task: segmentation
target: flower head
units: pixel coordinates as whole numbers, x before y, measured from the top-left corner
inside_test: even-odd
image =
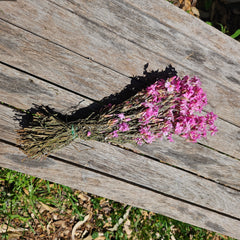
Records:
[[[123,122],[119,124],[119,131],[120,131],[124,132],[129,130],[129,127],[127,123],[125,122]]]
[[[126,117],[123,115],[125,114],[121,113],[117,115],[119,116],[118,117],[122,120]]]
[[[87,133],[88,138],[90,135],[91,137],[91,132],[89,130]]]
[[[173,141],[173,133],[191,142],[195,142],[202,137],[206,138],[208,131],[213,135],[218,131],[214,123],[217,117],[213,112],[208,113],[204,116],[200,116],[196,113],[201,113],[202,109],[207,103],[207,98],[205,93],[201,87],[201,83],[199,78],[186,76],[181,79],[177,76],[175,76],[166,80],[160,79],[132,98],[131,100],[127,100],[126,104],[120,114],[117,114],[120,123],[116,122],[116,129],[111,133],[114,137],[118,136],[117,132],[125,132],[126,136],[129,134],[129,138],[136,142],[138,144],[151,143],[156,139],[165,136],[169,141]],[[131,132],[129,131],[131,127]]]

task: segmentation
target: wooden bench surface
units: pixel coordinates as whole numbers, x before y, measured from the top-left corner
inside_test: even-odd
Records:
[[[16,112],[6,105],[0,105],[0,166],[29,174],[108,198],[152,211],[201,227],[240,239],[240,83],[240,44],[217,30],[163,0],[138,0],[111,1],[83,0],[19,0],[0,2],[0,101],[22,109],[29,109],[35,104],[47,105],[61,112],[68,112],[81,101],[80,107],[84,107],[113,93],[119,92],[131,81],[130,76],[141,75],[145,64],[149,61],[151,70],[164,69],[168,64],[172,64],[178,72],[179,76],[190,75],[199,75],[208,98],[208,105],[205,110],[215,112],[219,117],[217,124],[219,131],[215,136],[200,141],[196,144],[188,143],[176,137],[174,143],[159,140],[149,145],[137,146],[127,145],[127,149],[93,141],[83,142],[94,148],[87,148],[81,144],[82,140],[78,139],[72,144],[58,151],[44,161],[30,160],[20,161],[26,157],[17,147],[15,130],[19,128],[18,122],[14,119]]]

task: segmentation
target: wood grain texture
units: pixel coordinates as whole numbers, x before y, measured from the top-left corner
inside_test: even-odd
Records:
[[[168,23],[168,18],[163,19],[160,13],[157,18],[152,17],[150,11],[148,15],[145,11],[141,11],[145,6],[141,6],[141,1],[131,5],[127,3],[129,1],[107,1],[103,4],[99,1],[90,1],[74,0],[70,2],[65,0],[56,1],[52,0],[51,1],[75,13],[80,17],[84,16],[97,24],[106,28],[110,31],[146,49],[150,52],[154,52],[171,61],[177,64],[177,66],[183,70],[189,68],[193,71],[203,74],[207,74],[209,78],[227,86],[238,86],[239,88],[239,73],[236,73],[240,65],[240,57],[235,53],[236,58],[229,57],[227,51],[226,54],[211,50],[211,42],[204,41],[203,43],[196,41],[196,37],[192,37],[191,28],[188,23],[184,28],[189,30],[188,34],[185,34],[172,23]],[[230,49],[231,52],[240,50],[239,43],[227,36],[229,45],[226,50]],[[212,28],[198,23],[201,21],[196,19],[195,23],[199,25],[199,31],[205,27],[210,32],[204,36],[206,39],[211,32]],[[236,80],[235,85],[233,85],[225,75],[226,73],[233,74]],[[152,8],[158,9],[162,3],[155,1],[155,6],[150,3],[147,4]],[[177,12],[182,12],[173,6],[168,8],[169,15],[171,10],[175,9],[176,16],[179,16]],[[189,16],[189,21],[193,20],[194,16]],[[162,9],[167,9],[166,3]],[[224,34],[220,35],[225,38]],[[178,19],[179,23],[182,20]]]
[[[240,236],[239,221],[194,205],[189,204],[167,196],[140,187],[132,184],[97,173],[76,165],[70,164],[66,161],[57,160],[50,158],[48,158],[43,162],[33,160],[21,162],[21,161],[25,156],[16,147],[0,142],[0,165],[6,168],[8,168],[28,174],[30,173],[35,176],[78,189],[101,196],[117,201],[121,200],[121,202],[158,213],[213,231],[237,238]]]
[[[129,76],[141,73],[146,62],[150,62],[153,69],[172,63],[177,69],[180,75],[193,74],[200,76],[209,99],[208,109],[216,112],[220,117],[217,123],[220,130],[218,134],[199,144],[188,144],[177,138],[175,143],[171,144],[165,141],[139,147],[128,146],[129,150],[118,147],[92,141],[86,143],[94,147],[85,151],[79,139],[69,146],[55,153],[44,162],[30,161],[21,161],[25,156],[14,146],[16,138],[14,130],[19,127],[14,118],[14,113],[10,108],[0,105],[0,149],[0,165],[37,176],[119,201],[166,215],[170,217],[231,236],[240,238],[239,226],[240,220],[240,185],[239,181],[240,161],[231,157],[240,158],[240,129],[240,101],[239,74],[240,59],[237,53],[240,48],[239,44],[213,29],[170,5],[154,0],[145,9],[146,1],[106,1],[102,3],[98,1],[73,0],[69,1],[61,0],[26,1],[21,0],[14,2],[1,2],[0,19],[0,61],[6,64],[0,64],[0,100],[20,108],[31,108],[33,103],[49,105],[64,113],[83,99],[82,107],[92,102],[86,99],[98,100],[123,89],[130,81]],[[193,24],[187,29],[183,23],[191,20],[199,25],[199,29]],[[171,12],[175,14],[168,19],[163,15]],[[162,16],[157,13],[166,9]],[[201,30],[203,34],[196,34]]]
[[[170,143],[166,140],[154,142],[153,144],[140,146],[136,147],[132,145],[127,145],[128,148],[138,152],[155,158],[156,161],[160,161],[183,169],[233,188],[240,190],[239,176],[240,174],[240,161],[219,153],[201,145],[197,144],[187,143],[179,138],[176,138],[175,143]],[[0,86],[1,84],[0,92],[1,100],[8,104],[24,109],[32,108],[34,103],[48,105],[63,113],[69,111],[76,110],[76,108],[71,108],[81,101],[80,107],[84,107],[91,103],[91,102],[86,99],[82,102],[81,102],[84,98],[60,88],[16,70],[15,70],[10,67],[0,64]],[[237,153],[236,144],[233,143],[238,139],[231,140],[231,136],[234,136],[234,133],[229,135],[229,131],[235,132],[237,127],[220,120],[218,122],[223,124],[219,126],[220,131],[214,138],[216,142],[224,140],[223,146],[226,146],[227,142],[231,142],[227,146],[228,150]],[[2,131],[8,124],[7,116],[5,122],[1,124]],[[13,135],[8,140],[15,143],[15,135]],[[4,136],[8,136],[10,130],[8,129]],[[15,128],[18,128],[17,122],[15,122]]]
[[[126,84],[130,83],[130,79],[119,74],[117,74],[117,80],[115,80],[115,84],[112,84],[113,79],[116,79],[116,73],[79,55],[46,40],[32,34],[12,25],[0,20],[0,31],[1,35],[0,42],[0,61],[21,69],[67,89],[94,99],[99,100],[104,97],[116,92],[118,90],[124,88]]]
[[[57,45],[0,20],[2,36],[0,39],[1,49],[1,60],[9,64],[46,79],[51,82],[65,88],[93,99],[98,100],[113,93],[118,92],[124,88],[131,80],[124,76],[80,56]],[[233,157],[239,158],[239,141],[235,141],[239,136],[239,128],[228,124],[226,129],[223,125],[220,130],[229,134],[230,139],[221,136],[220,142],[218,138],[219,134],[207,141],[208,146],[212,147]],[[240,102],[240,95],[218,85],[217,84],[213,94],[209,96],[215,96],[222,101],[218,102],[216,98],[214,103],[208,102],[213,111],[216,112],[219,107],[224,110],[225,114],[230,111],[230,116],[235,115],[239,121],[238,114],[239,110],[238,105]],[[226,141],[226,144],[222,144],[222,141]],[[210,140],[215,138],[217,140]]]
[[[166,165],[158,161],[154,161],[150,158],[107,144],[91,141],[85,142],[93,148],[86,151],[80,151],[86,146],[81,146],[81,140],[77,139],[74,143],[54,153],[53,156],[66,160],[70,163],[79,165],[93,171],[104,174],[110,177],[119,179],[144,188],[172,197],[190,204],[200,206],[212,211],[227,215],[236,218],[240,220],[240,208],[239,204],[240,198],[240,191],[234,190],[209,180],[171,166]],[[15,140],[13,135],[14,129],[13,112],[7,107],[1,106],[1,116],[0,120],[1,134],[1,139],[11,142]]]
[[[170,27],[175,30],[184,34],[192,39],[198,43],[205,46],[222,55],[224,55],[233,60],[240,60],[239,52],[240,50],[240,45],[235,43],[237,42],[225,34],[224,34],[215,28],[209,25],[206,25],[206,23],[199,19],[174,6],[167,1],[161,0],[153,0],[149,5],[149,1],[145,0],[133,1],[135,0],[124,0],[123,2],[130,4],[133,7],[144,13],[149,16],[155,18],[163,24]]]
[[[227,121],[240,126],[240,97],[239,76],[240,60],[233,54],[229,54],[234,51],[238,52],[239,47],[239,43],[228,37],[229,43],[228,48],[226,45],[226,37],[196,19],[196,24],[199,23],[199,28],[204,32],[208,31],[208,35],[204,35],[207,40],[213,35],[217,35],[218,42],[211,41],[207,44],[206,40],[202,42],[191,34],[191,26],[195,32],[196,27],[187,25],[189,34],[186,36],[186,30],[176,29],[173,19],[168,23],[167,17],[161,21],[155,16],[157,12],[153,12],[153,16],[142,11],[139,6],[127,3],[123,1],[105,1],[103,5],[100,1],[62,1],[54,1],[57,5],[52,4],[48,1],[18,1],[17,4],[7,3],[3,3],[2,9],[3,11],[2,18],[30,31],[65,47],[75,52],[90,58],[100,63],[126,75],[130,76],[141,72],[143,66],[146,62],[150,62],[153,69],[172,63],[176,68],[181,76],[187,74],[200,76],[203,83],[203,88],[208,93],[209,104],[206,109],[210,111],[214,110],[219,116]],[[222,42],[226,52],[222,51],[215,51],[220,42]],[[158,9],[155,1],[150,7]],[[166,6],[166,11],[170,12],[172,9]],[[192,16],[189,16],[189,21],[193,20]],[[179,14],[185,20],[185,15]],[[173,5],[174,12],[176,9]],[[60,5],[63,9],[57,6]]]
[[[76,110],[76,107],[86,107],[93,102],[76,94],[71,93],[68,91],[38,79],[32,76],[19,71],[7,66],[0,64],[0,100],[15,107],[23,109],[28,109],[32,107],[36,104],[50,106],[48,107],[53,108],[57,111],[63,113],[68,113],[72,111]]]

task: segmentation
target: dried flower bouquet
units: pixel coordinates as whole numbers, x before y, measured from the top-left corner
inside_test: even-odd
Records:
[[[47,110],[35,113],[28,127],[18,130],[19,137],[19,141],[25,154],[32,158],[40,158],[48,155],[55,150],[63,147],[71,142],[78,137],[85,140],[95,140],[108,143],[119,144],[127,142],[139,144],[151,143],[156,139],[166,137],[169,141],[173,141],[171,135],[175,134],[180,136],[191,142],[195,142],[202,137],[206,138],[209,131],[212,135],[216,133],[217,129],[214,123],[217,117],[213,112],[199,115],[202,111],[203,107],[207,104],[207,99],[206,95],[202,89],[199,78],[186,76],[182,78],[174,75],[166,80],[162,79],[158,79],[151,85],[138,92],[130,98],[119,104],[105,106],[99,113],[94,113],[85,119],[80,119],[73,122],[65,122],[61,120],[55,115],[50,114]]]

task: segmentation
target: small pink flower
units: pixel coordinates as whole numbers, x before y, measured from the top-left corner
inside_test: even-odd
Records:
[[[142,145],[143,143],[143,142],[142,138],[138,138],[140,137],[136,138],[135,140],[138,145]]]
[[[215,120],[217,119],[217,115],[212,112],[209,112],[206,116],[207,123],[211,125],[214,124]]]
[[[181,89],[181,82],[182,82],[180,78],[178,77],[176,77],[172,80],[175,86],[175,89],[176,93],[180,93]]]
[[[210,129],[209,129],[211,132],[211,136],[213,136],[218,130],[216,126],[214,125],[210,126]]]
[[[127,123],[123,122],[120,124],[119,125],[119,131],[120,131],[124,132],[129,130],[129,127]]]
[[[167,137],[167,138],[170,142],[174,142],[174,140],[172,138],[172,134],[169,134]]]
[[[153,108],[154,106],[155,105],[151,102],[146,101],[142,103],[143,106],[147,108]]]
[[[187,92],[183,94],[184,98],[189,99],[190,99],[193,94],[194,94],[193,90],[188,90]]]
[[[146,89],[148,94],[151,95],[159,95],[159,93],[156,88],[158,86],[155,84],[150,85],[152,86],[147,87],[147,89]]]
[[[179,122],[177,122],[175,128],[175,134],[181,135],[180,134],[183,132],[183,128]]]
[[[89,130],[87,133],[88,138],[91,134],[91,132]]]
[[[155,139],[154,135],[149,135],[145,137],[145,141],[148,143],[152,143]]]
[[[117,115],[119,116],[118,117],[122,120],[126,117],[123,115],[125,114],[121,113]]]
[[[196,131],[191,131],[189,134],[189,138],[192,142],[196,142],[200,137],[201,139],[201,135]]]
[[[112,137],[117,138],[118,136],[118,131],[116,130],[112,132]]]
[[[141,129],[139,131],[142,135],[146,135],[150,133],[149,128],[150,130],[150,126],[146,127],[142,127],[141,125]]]
[[[200,88],[201,84],[200,79],[198,77],[194,76],[195,77],[191,78],[191,83],[195,84],[193,85],[198,85]]]
[[[173,92],[175,87],[170,81],[167,81],[165,84],[165,89],[166,87],[168,92]]]
[[[150,107],[145,110],[143,114],[143,118],[146,120],[148,120],[152,118],[154,116],[158,116],[158,112],[159,110],[158,106],[152,106],[154,107]]]

